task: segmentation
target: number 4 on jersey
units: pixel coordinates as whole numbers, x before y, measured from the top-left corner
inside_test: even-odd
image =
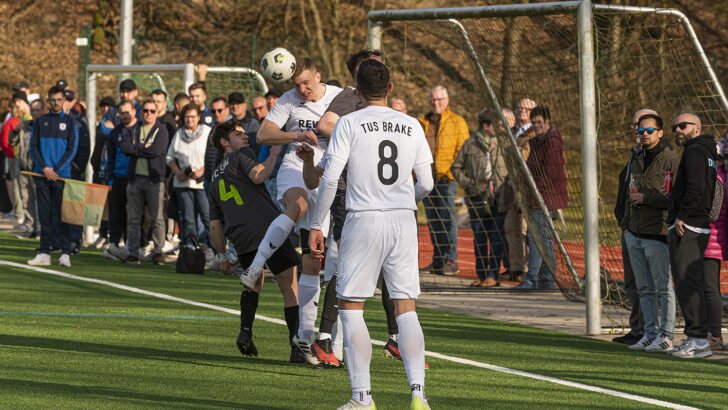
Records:
[[[220,178],[219,183],[220,198],[223,202],[233,198],[238,206],[242,206],[244,203],[238,191],[234,185],[230,185],[230,189],[229,191],[226,189],[224,180]]]

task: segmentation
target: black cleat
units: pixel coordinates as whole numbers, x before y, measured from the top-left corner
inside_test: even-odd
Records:
[[[291,347],[290,362],[293,363],[307,363],[305,356],[305,355],[297,346],[293,345]]]
[[[252,340],[252,335],[246,332],[241,331],[237,339],[236,343],[239,350],[243,356],[257,356],[258,352]]]

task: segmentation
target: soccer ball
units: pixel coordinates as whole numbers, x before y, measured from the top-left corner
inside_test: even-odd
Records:
[[[278,47],[267,52],[262,58],[261,65],[265,76],[275,82],[282,82],[291,78],[296,68],[296,61],[294,56],[285,48]]]

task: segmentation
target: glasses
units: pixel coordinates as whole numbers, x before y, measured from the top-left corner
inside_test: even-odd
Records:
[[[153,114],[157,112],[156,110],[147,109],[143,109],[143,113],[147,114],[149,113]]]
[[[222,109],[213,109],[211,110],[215,113],[219,113],[223,112],[224,108],[220,108]]]
[[[646,132],[648,135],[652,135],[655,131],[659,131],[661,129],[657,128],[650,127],[648,128],[638,128],[637,131],[638,134],[642,135]]]
[[[677,124],[674,124],[672,127],[672,131],[675,132],[676,132],[677,128],[680,128],[681,130],[685,130],[689,124],[692,125],[696,125],[695,123],[689,122],[681,122]]]

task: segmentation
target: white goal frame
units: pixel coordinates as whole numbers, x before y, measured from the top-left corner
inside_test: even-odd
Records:
[[[586,300],[586,331],[588,335],[601,335],[601,301],[600,282],[598,181],[596,107],[596,95],[594,51],[593,11],[609,11],[618,13],[675,15],[683,25],[691,40],[709,77],[711,86],[718,96],[723,109],[728,113],[728,99],[687,17],[680,10],[673,9],[593,4],[591,0],[486,6],[398,10],[377,10],[368,12],[368,46],[373,49],[382,49],[382,23],[397,21],[436,20],[447,21],[459,32],[467,48],[467,55],[478,69],[476,73],[486,86],[486,98],[495,102],[495,108],[504,124],[508,122],[502,116],[500,104],[488,80],[485,72],[471,43],[467,32],[458,19],[470,18],[570,14],[576,14],[579,59],[581,143],[582,157],[582,189],[584,212],[585,286],[577,279],[577,286],[585,288]],[[551,219],[547,218],[552,233],[568,264],[568,258]],[[531,187],[535,185],[522,157],[519,164]],[[536,189],[536,195],[541,208],[546,211],[545,203]],[[508,137],[515,147],[515,138],[506,126]]]

